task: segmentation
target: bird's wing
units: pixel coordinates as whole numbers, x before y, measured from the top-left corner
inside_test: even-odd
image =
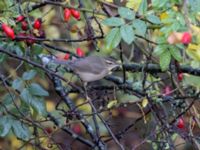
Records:
[[[91,56],[81,59],[78,60],[72,64],[72,67],[74,71],[78,73],[79,72],[86,72],[91,71],[93,73],[97,74],[101,73],[101,72],[105,67],[104,63],[101,58],[100,58],[97,56]],[[85,60],[86,58],[87,60],[87,61]]]

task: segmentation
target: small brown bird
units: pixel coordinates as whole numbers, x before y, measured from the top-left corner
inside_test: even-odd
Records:
[[[113,60],[114,59],[104,57],[94,56],[89,56],[87,57],[78,59],[70,63],[70,68],[72,69],[74,73],[78,75],[83,82],[90,82],[99,80],[103,78],[108,75],[111,71],[113,69],[119,66],[120,65]]]
[[[54,63],[58,64],[65,65],[72,70],[75,74],[79,76],[81,80],[85,83],[99,80],[110,74],[112,70],[113,69],[120,66],[121,65],[114,60],[114,59],[107,57],[94,56],[90,56],[82,58],[75,59],[70,61],[67,61],[56,59],[56,57],[48,56],[41,55],[40,57],[44,65],[46,65],[49,63]]]

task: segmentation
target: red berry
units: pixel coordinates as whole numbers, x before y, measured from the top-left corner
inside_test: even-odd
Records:
[[[179,118],[177,125],[177,126],[179,129],[183,129],[185,127],[183,118]]]
[[[20,22],[24,20],[26,18],[22,15],[21,15],[16,18],[16,22]]]
[[[33,25],[34,29],[40,29],[41,28],[42,22],[40,18],[39,18],[35,20]]]
[[[182,81],[183,79],[183,73],[178,73],[178,81]]]
[[[71,13],[70,9],[66,8],[64,10],[64,19],[66,22],[69,21],[71,14]]]
[[[68,53],[66,53],[63,59],[66,60],[68,60],[70,56]]]
[[[166,86],[163,91],[164,96],[169,96],[172,92],[172,91],[170,86]]]
[[[76,54],[80,57],[84,57],[85,56],[84,52],[81,48],[77,48],[76,50]]]
[[[80,12],[74,9],[69,10],[71,11],[72,16],[78,20],[80,19]]]
[[[192,35],[188,32],[184,32],[181,39],[181,43],[185,44],[189,44],[190,43],[192,39]]]
[[[73,124],[72,130],[77,134],[81,134],[81,126],[79,124],[75,124],[74,126]]]
[[[27,21],[23,21],[22,20],[21,25],[22,30],[26,31],[28,29],[28,25]]]
[[[48,127],[46,127],[45,130],[48,134],[51,134],[52,132],[52,128]]]
[[[11,27],[4,23],[2,25],[2,29],[7,36],[8,37],[12,39],[12,40],[15,39],[15,35],[14,31]]]

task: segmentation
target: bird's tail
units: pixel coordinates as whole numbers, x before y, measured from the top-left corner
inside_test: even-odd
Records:
[[[55,57],[57,56],[49,55],[40,54],[39,57],[44,65],[49,65],[47,64],[53,63],[61,65],[70,66],[70,65],[72,62],[68,60],[67,61],[65,60],[59,59]]]

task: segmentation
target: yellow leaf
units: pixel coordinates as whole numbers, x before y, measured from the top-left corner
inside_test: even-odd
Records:
[[[145,97],[142,101],[142,107],[145,108],[148,104],[148,99],[146,98]]]
[[[11,145],[12,149],[16,149],[20,147],[22,145],[22,141],[21,141],[14,136],[12,136],[9,138],[12,142],[12,147]]]
[[[199,45],[191,44],[189,44],[188,47],[188,49],[198,50],[200,48]]]
[[[52,21],[56,16],[56,10],[51,8],[53,7],[49,5],[46,5],[46,7],[44,7],[43,12],[45,14],[47,14],[43,16],[45,17],[41,18],[45,20],[43,24],[43,26],[49,26],[49,23],[50,25]]]
[[[117,104],[117,100],[114,100],[110,101],[107,105],[108,110],[109,109],[116,105]]]
[[[173,6],[172,9],[177,12],[178,11],[178,7],[177,6]]]
[[[190,25],[191,30],[192,28],[193,34],[197,34],[195,35],[200,34],[200,27],[198,27],[194,25]]]
[[[92,111],[90,104],[87,102],[85,102],[85,99],[81,98],[79,99],[78,99],[76,104],[77,108],[85,113],[91,113]]]
[[[168,18],[170,16],[165,12],[164,12],[160,14],[160,19],[163,20]]]
[[[186,52],[188,55],[189,56],[193,59],[197,61],[200,61],[200,45],[193,44],[189,44],[186,50]]]
[[[196,36],[196,42],[199,43],[200,43],[200,27],[194,25],[190,25],[190,27],[192,30],[192,34]]]
[[[133,11],[138,11],[140,5],[142,1],[143,0],[128,0],[127,4],[126,2],[126,7],[133,9],[135,10]]]
[[[75,99],[77,98],[78,94],[76,93],[69,93],[69,95],[68,95],[70,99],[74,100]]]
[[[55,104],[51,101],[47,101],[46,104],[47,111],[50,112],[54,111],[55,108]]]
[[[103,0],[109,3],[113,3],[113,0]]]

